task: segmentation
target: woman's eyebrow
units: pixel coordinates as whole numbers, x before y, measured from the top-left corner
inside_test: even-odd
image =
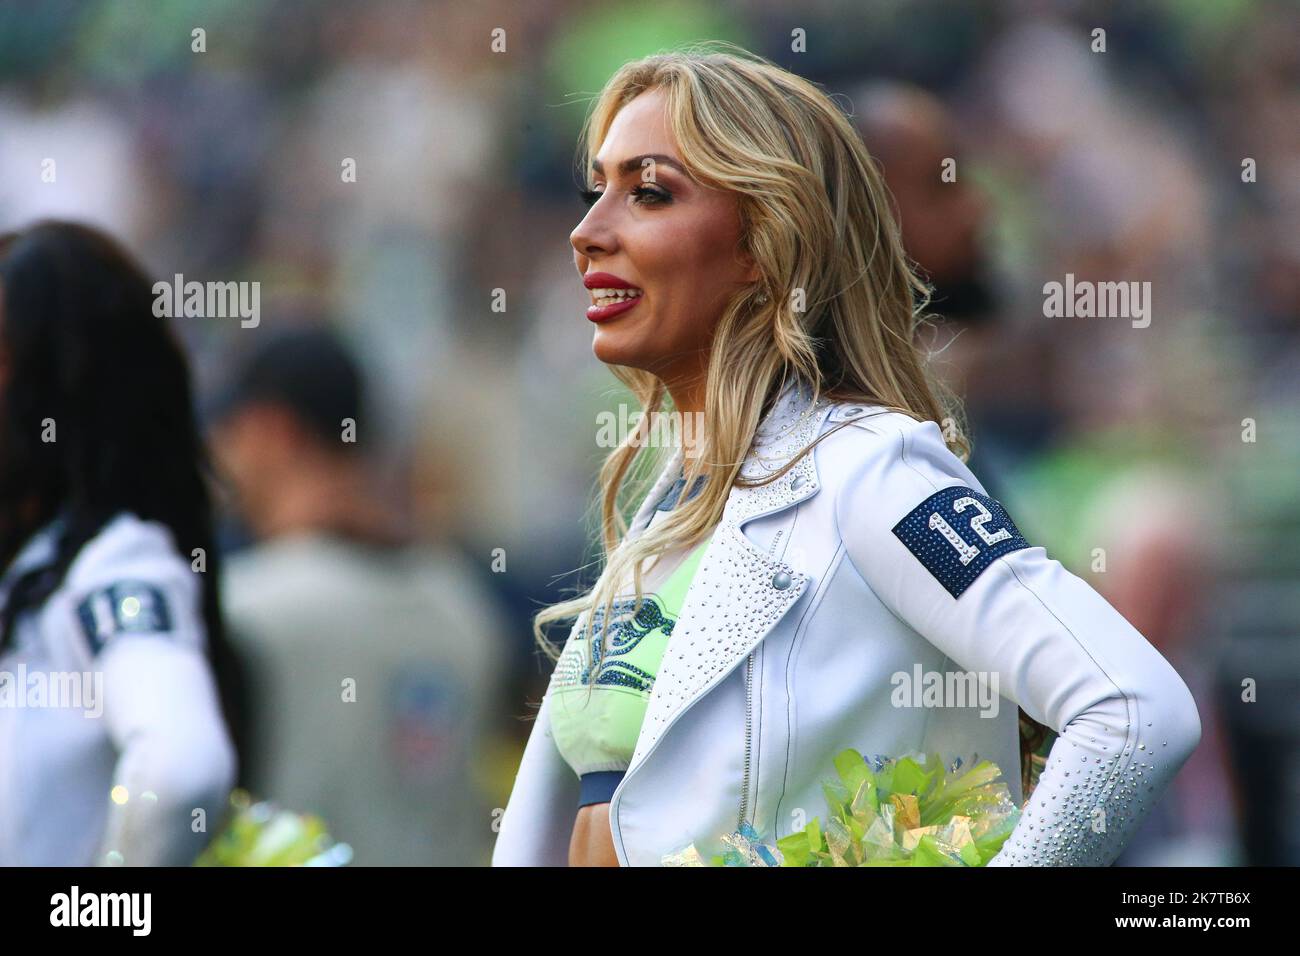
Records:
[[[644,160],[649,159],[656,163],[661,163],[675,169],[685,176],[689,176],[685,168],[676,160],[669,156],[661,154],[644,154],[639,156],[629,158],[618,164],[618,169],[621,174],[629,174],[637,171],[642,167]],[[604,164],[598,159],[593,159],[591,165],[592,170],[596,173],[601,175],[605,173]]]

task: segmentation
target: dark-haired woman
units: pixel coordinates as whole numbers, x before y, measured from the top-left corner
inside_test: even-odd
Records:
[[[233,783],[236,759],[211,661],[224,659],[209,504],[185,358],[164,321],[153,315],[151,283],[117,244],[96,230],[70,223],[46,222],[0,238],[0,568],[0,802],[0,865],[187,865],[207,843]]]

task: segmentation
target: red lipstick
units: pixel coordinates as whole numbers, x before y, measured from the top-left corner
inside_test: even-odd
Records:
[[[584,275],[583,284],[589,290],[636,290],[636,294],[619,297],[619,301],[610,302],[604,305],[591,305],[586,312],[587,318],[594,322],[603,322],[634,308],[643,296],[641,290],[625,280],[612,274],[603,272],[597,272]]]

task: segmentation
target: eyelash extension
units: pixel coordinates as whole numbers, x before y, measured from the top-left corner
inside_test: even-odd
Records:
[[[661,205],[669,203],[673,200],[670,195],[662,190],[644,185],[640,185],[630,191],[640,205]],[[577,193],[586,206],[591,207],[604,192],[580,188]]]

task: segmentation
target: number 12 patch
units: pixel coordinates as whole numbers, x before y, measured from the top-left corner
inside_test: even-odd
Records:
[[[968,487],[956,486],[938,491],[926,499],[893,527],[893,533],[954,597],[959,597],[997,557],[1029,546],[999,502]]]

